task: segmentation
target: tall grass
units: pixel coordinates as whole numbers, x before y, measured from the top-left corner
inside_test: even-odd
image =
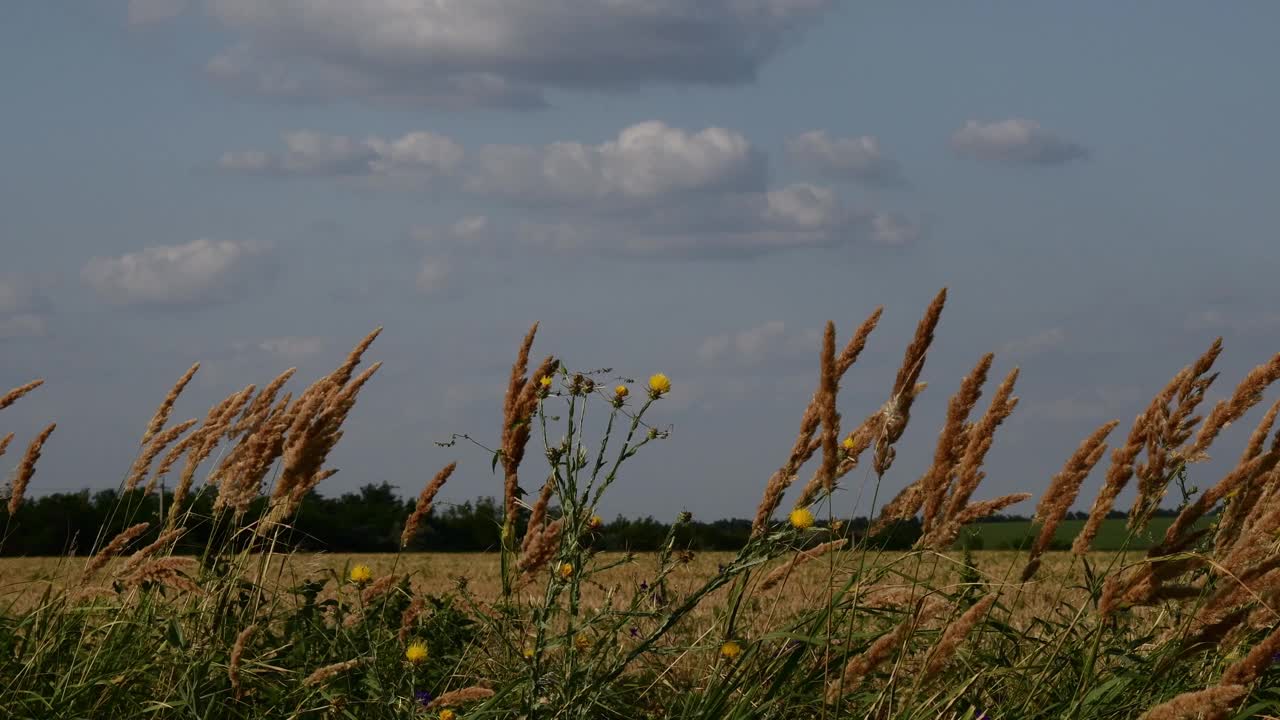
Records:
[[[1278,404],[1261,420],[1234,468],[1202,492],[1189,486],[1190,473],[1226,425],[1241,419],[1280,375],[1280,355],[1250,372],[1229,397],[1198,416],[1221,343],[1180,371],[1136,419],[1123,443],[1111,451],[1103,489],[1070,554],[1050,576],[1042,566],[1085,477],[1106,457],[1111,421],[1084,438],[1039,499],[1032,547],[996,577],[973,556],[949,553],[967,525],[1029,498],[1029,492],[976,501],[994,436],[1017,405],[1013,368],[978,415],[994,356],[984,355],[954,391],[929,469],[911,483],[892,478],[897,443],[910,420],[946,297],[943,291],[924,313],[884,403],[842,430],[839,389],[882,317],[874,311],[838,352],[834,325],[828,324],[820,350],[819,376],[788,457],[767,477],[749,542],[692,582],[683,571],[694,559],[676,540],[683,513],[659,551],[646,556],[598,553],[599,504],[633,457],[657,447],[670,433],[655,417],[674,382],[659,372],[642,383],[604,371],[576,372],[552,356],[529,370],[536,325],[519,346],[493,446],[462,434],[444,445],[477,454],[502,478],[504,517],[492,530],[499,559],[494,593],[479,592],[466,581],[428,587],[398,559],[378,574],[364,564],[311,573],[292,555],[288,533],[303,496],[333,474],[326,460],[375,364],[357,373],[378,332],[362,340],[340,366],[296,394],[284,393],[291,369],[259,391],[252,384],[214,405],[202,421],[168,425],[173,404],[198,367],[185,372],[147,425],[111,523],[85,549],[88,559],[63,558],[72,580],[40,590],[4,579],[0,590],[0,717],[29,718],[966,718],[1245,718],[1280,709],[1272,662],[1280,651],[1280,432],[1273,434]],[[849,492],[884,525],[919,517],[924,533],[911,552],[887,552],[872,533],[850,533],[835,515],[832,499]],[[1121,550],[1105,555],[1089,551],[1102,521],[1131,480],[1138,490]],[[21,498],[53,426],[32,441],[12,479],[3,537],[22,532]],[[1128,551],[1173,488],[1181,511],[1146,553]],[[455,466],[449,463],[426,484],[401,537],[406,546]],[[160,515],[143,516],[141,499],[180,464],[179,493]],[[201,524],[213,529],[196,557],[172,554],[181,534]],[[5,407],[38,387],[37,381],[2,396]],[[193,496],[213,495],[212,513],[198,513]],[[809,476],[785,511],[781,502],[803,473]]]

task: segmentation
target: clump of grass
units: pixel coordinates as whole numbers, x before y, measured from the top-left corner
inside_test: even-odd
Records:
[[[601,501],[639,453],[655,450],[671,431],[653,418],[679,379],[654,372],[644,384],[608,369],[577,373],[552,355],[530,370],[536,324],[516,350],[494,447],[458,435],[484,449],[503,492],[493,531],[495,558],[473,559],[451,586],[416,569],[408,555],[360,559],[349,567],[313,567],[290,548],[292,525],[307,495],[338,470],[326,465],[359,394],[381,366],[361,367],[381,328],[361,340],[333,371],[292,393],[293,370],[231,393],[199,420],[169,425],[174,404],[199,366],[192,366],[169,391],[144,431],[137,458],[121,479],[120,505],[69,584],[50,583],[29,602],[0,612],[0,706],[15,717],[628,718],[1221,718],[1280,710],[1273,661],[1280,649],[1280,433],[1272,436],[1280,401],[1257,424],[1235,466],[1201,492],[1187,481],[1227,425],[1243,418],[1280,376],[1280,355],[1250,372],[1203,420],[1196,414],[1214,380],[1221,340],[1168,381],[1112,451],[1102,486],[1068,556],[1051,548],[1117,422],[1106,422],[1081,442],[1038,500],[1035,535],[1026,552],[978,562],[969,546],[961,558],[952,549],[969,524],[1030,498],[1030,492],[982,498],[985,463],[999,429],[1016,408],[1017,367],[1006,370],[981,416],[974,416],[998,358],[983,354],[951,397],[927,471],[913,480],[892,477],[897,448],[925,385],[924,368],[947,300],[945,289],[927,306],[880,408],[844,408],[839,389],[883,316],[874,309],[838,353],[834,322],[823,333],[816,389],[802,409],[796,440],[767,478],[746,545],[708,561],[683,541],[690,516],[681,513],[655,554],[602,552]],[[1110,555],[1090,552],[1105,517],[1134,477],[1138,487],[1121,548]],[[426,483],[399,531],[402,550],[418,534],[446,480],[468,468],[449,463]],[[53,426],[34,439],[12,480],[5,532],[23,532],[21,498]],[[1132,551],[1174,483],[1183,495],[1180,513],[1144,552]],[[144,510],[140,499],[183,460],[178,490],[163,515]],[[902,527],[918,529],[912,551],[887,552],[882,533]],[[209,541],[193,556],[174,555],[180,536],[199,526]],[[521,496],[520,475],[545,479],[531,504]],[[37,380],[0,396],[3,409],[40,384]],[[491,567],[487,584],[469,579]]]

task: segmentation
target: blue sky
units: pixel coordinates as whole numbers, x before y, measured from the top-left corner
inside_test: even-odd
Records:
[[[332,463],[344,471],[321,489],[331,493],[386,479],[409,493],[452,458],[463,464],[444,494],[456,501],[499,489],[480,453],[434,446],[454,431],[495,438],[506,369],[524,328],[540,319],[539,348],[582,368],[609,366],[636,377],[664,370],[676,385],[655,415],[676,430],[607,500],[607,514],[750,515],[766,478],[782,459],[815,381],[818,328],[832,318],[844,337],[879,303],[887,311],[863,361],[847,376],[843,414],[857,418],[882,404],[904,344],[929,298],[944,284],[952,293],[924,379],[931,382],[908,431],[887,491],[909,483],[928,461],[947,395],[983,351],[997,351],[996,373],[1021,366],[1020,406],[992,450],[983,494],[1041,488],[1087,431],[1109,418],[1130,421],[1160,384],[1222,334],[1224,387],[1280,348],[1274,203],[1280,97],[1270,88],[1280,7],[1272,3],[851,3],[834,0],[473,0],[469,2],[293,0],[101,0],[90,3],[17,2],[0,25],[4,131],[0,138],[0,387],[44,376],[48,385],[4,414],[4,426],[27,438],[52,419],[59,422],[31,491],[115,486],[155,405],[191,361],[205,364],[174,416],[197,417],[217,398],[297,364],[304,379],[326,371],[372,326],[387,327],[370,356],[387,364],[363,397]]]

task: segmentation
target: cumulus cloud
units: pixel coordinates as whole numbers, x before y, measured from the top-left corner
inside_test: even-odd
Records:
[[[0,340],[24,337],[34,337],[46,335],[47,330],[47,311],[46,302],[27,284],[15,279],[0,278]]]
[[[786,151],[792,162],[805,169],[831,180],[851,180],[873,185],[899,185],[903,180],[898,164],[882,152],[878,139],[872,136],[863,136],[844,138],[832,138],[823,130],[807,132],[786,141]]]
[[[414,132],[393,140],[372,137],[361,139],[306,130],[299,130],[283,134],[284,152],[273,153],[257,150],[227,152],[220,158],[219,165],[223,170],[242,173],[281,176],[403,176],[431,177],[449,175],[458,168],[464,157],[463,148],[451,139],[431,132]]]
[[[657,85],[728,85],[752,82],[761,68],[803,30],[819,21],[837,0],[471,0],[467,2],[406,2],[402,0],[366,0],[356,3],[321,0],[207,0],[208,11],[234,36],[234,44],[208,63],[208,73],[239,91],[274,96],[324,99],[359,98],[451,108],[486,106],[529,108],[543,106],[548,89],[588,90],[617,92]]]
[[[441,180],[442,187],[521,209],[521,221],[502,228],[487,215],[465,216],[450,226],[431,225],[411,228],[411,237],[438,250],[532,246],[541,249],[655,256],[747,256],[792,249],[860,244],[891,247],[909,245],[921,238],[921,224],[903,214],[847,206],[832,188],[803,182],[770,188],[767,159],[741,133],[720,127],[687,130],[648,120],[622,129],[615,138],[596,144],[564,141],[541,145],[489,145],[470,153],[449,138],[429,133],[411,133],[396,141],[368,140],[303,131],[285,134],[285,152],[273,155],[261,152],[229,153],[220,162],[228,170],[285,176],[426,176]],[[441,284],[440,271],[431,270],[425,284],[433,288]]]
[[[1066,338],[1065,332],[1060,328],[1052,328],[1028,336],[1011,340],[1005,343],[1000,349],[1000,353],[1018,356],[1030,356],[1040,354],[1064,345]]]
[[[1020,118],[1011,118],[1005,120],[987,123],[971,120],[951,135],[950,144],[953,150],[959,154],[987,161],[1018,165],[1060,165],[1075,160],[1087,158],[1088,150],[1082,145],[1044,129],[1036,121]]]
[[[493,145],[482,147],[466,186],[471,192],[500,195],[523,201],[564,203],[592,201],[644,202],[680,193],[762,189],[767,177],[765,157],[754,149],[742,134],[714,126],[692,133],[657,121],[639,123],[623,129],[616,139],[596,145],[562,141],[542,147]]]
[[[82,279],[103,298],[119,304],[154,306],[183,306],[228,300],[237,291],[264,279],[271,266],[269,249],[256,244],[226,240],[199,239],[182,245],[157,246],[111,258],[94,258],[82,270]]]

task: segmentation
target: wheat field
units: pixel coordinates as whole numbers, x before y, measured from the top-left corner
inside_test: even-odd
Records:
[[[532,362],[536,324],[518,348],[494,439],[483,454],[458,443],[459,462],[481,462],[501,476],[501,513],[492,554],[315,555],[288,544],[304,498],[336,471],[327,462],[360,392],[381,366],[363,362],[380,331],[363,339],[337,368],[302,389],[290,389],[293,370],[231,394],[199,421],[170,424],[172,405],[199,367],[184,372],[147,426],[135,464],[123,474],[111,530],[91,540],[89,557],[4,559],[0,565],[0,717],[29,718],[781,718],[1144,718],[1148,720],[1268,717],[1280,707],[1280,470],[1279,401],[1249,420],[1255,427],[1242,448],[1215,447],[1222,429],[1248,416],[1280,376],[1280,353],[1250,371],[1218,403],[1205,403],[1221,341],[1180,369],[1130,425],[1110,420],[1085,437],[1044,487],[978,501],[993,438],[1018,405],[1015,368],[987,387],[995,356],[983,355],[951,394],[930,467],[917,478],[895,477],[897,445],[926,386],[925,366],[946,301],[944,289],[926,309],[879,408],[842,408],[840,387],[881,320],[876,308],[839,347],[833,322],[826,325],[815,392],[800,408],[797,439],[776,468],[763,469],[760,501],[747,542],[735,553],[693,553],[676,540],[689,515],[678,517],[656,553],[597,553],[598,505],[637,453],[659,452],[670,431],[653,419],[676,380],[655,372],[645,384],[605,382],[552,356]],[[1035,539],[1024,551],[953,551],[967,527],[1033,496]],[[879,487],[900,488],[861,533],[842,522],[819,523],[855,468]],[[30,439],[10,481],[2,539],[22,530],[23,498],[55,425]],[[417,537],[457,464],[450,463],[427,482],[403,525],[400,548]],[[1118,551],[1097,552],[1099,533],[1125,493],[1133,493]],[[919,525],[919,538],[908,551],[888,551],[880,538],[903,523]],[[1220,478],[1196,475],[1210,448],[1239,460]],[[170,473],[177,490],[162,516],[143,502]],[[38,379],[0,396],[0,409],[38,397]],[[175,553],[183,537],[199,527],[206,539],[192,554]],[[1092,500],[1078,496],[1086,476],[1101,474],[1101,492]],[[520,478],[545,478],[535,497],[521,498]],[[1062,523],[1077,503],[1091,508],[1077,527]],[[1052,545],[1071,528],[1071,552],[1051,552]],[[1162,506],[1178,511],[1168,523],[1152,523]]]

